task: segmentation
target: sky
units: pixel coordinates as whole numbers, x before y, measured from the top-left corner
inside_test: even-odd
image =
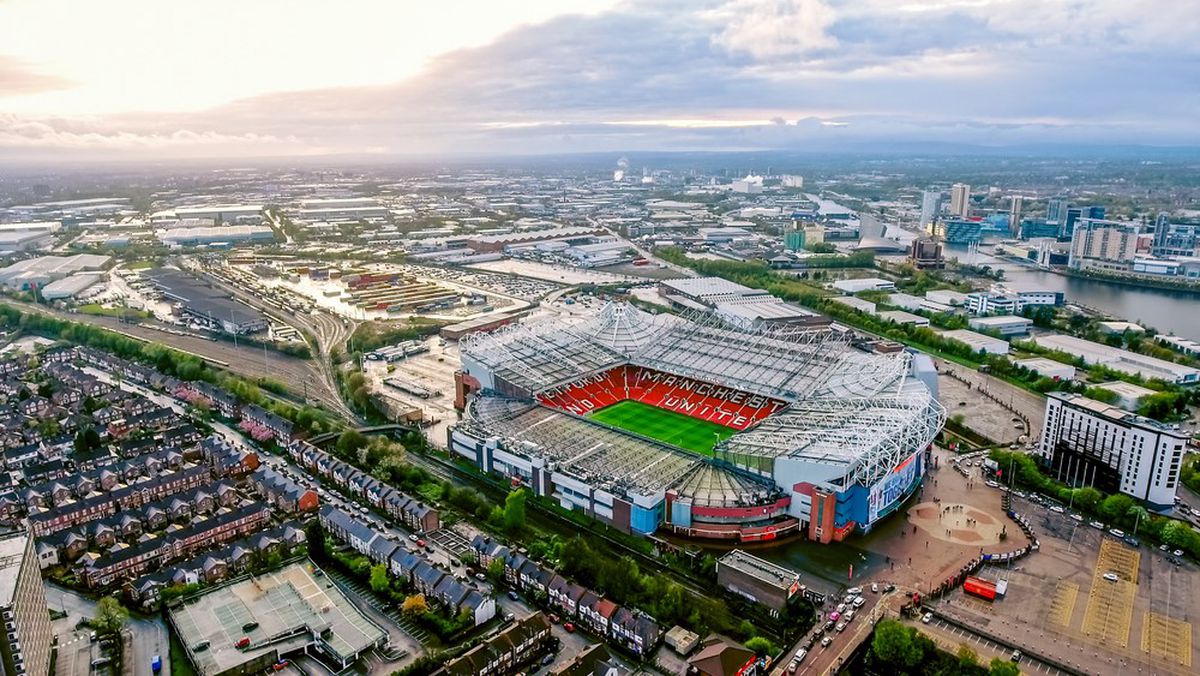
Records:
[[[637,150],[734,150],[871,148],[897,143],[982,145],[1093,144],[1200,145],[1200,2],[1181,0],[492,0],[170,0],[0,0],[0,159],[58,159],[359,155],[381,157],[526,154]]]

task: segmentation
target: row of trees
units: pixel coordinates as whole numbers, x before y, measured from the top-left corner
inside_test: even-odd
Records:
[[[876,625],[869,650],[865,658],[868,673],[887,673],[902,676],[909,674],[925,676],[1017,676],[1020,672],[1018,665],[1001,658],[994,658],[987,667],[979,663],[977,653],[968,646],[962,645],[954,655],[940,650],[928,636],[894,619],[884,619]]]
[[[258,384],[211,367],[198,357],[181,352],[156,343],[145,343],[93,325],[73,322],[35,313],[27,313],[6,304],[0,304],[0,326],[8,330],[18,330],[77,345],[88,346],[111,353],[122,358],[146,364],[165,374],[187,381],[206,381],[222,387],[243,402],[258,405],[293,422],[299,435],[317,434],[334,429],[336,423],[321,410],[306,406],[293,406],[265,396]],[[277,391],[283,387],[272,381],[266,381],[262,384],[268,389]]]
[[[1133,533],[1143,539],[1189,552],[1194,556],[1200,557],[1200,535],[1185,522],[1152,514],[1130,496],[1119,493],[1105,496],[1102,492],[1092,487],[1071,488],[1045,475],[1034,459],[1023,453],[1003,450],[992,450],[988,457],[997,462],[1007,480],[1010,475],[1015,485],[1052,497],[1083,514],[1100,519]]]

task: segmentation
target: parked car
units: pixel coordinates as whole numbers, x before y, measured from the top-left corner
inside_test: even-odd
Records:
[[[925,613],[921,620],[922,622],[927,624],[931,622],[932,620],[932,613]]]
[[[511,601],[519,601],[519,595],[514,591],[510,590],[507,594]]]
[[[1115,582],[1119,580],[1119,577],[1113,572],[1108,572],[1103,575],[1103,579],[1104,579],[1110,582]]]
[[[1124,538],[1125,534],[1122,530],[1115,528],[1111,528],[1108,532],[1115,537],[1119,538]]]
[[[835,627],[836,631],[840,633],[841,632],[845,630],[846,624],[845,622],[840,622]]]
[[[871,591],[874,593],[878,593],[879,591],[879,587],[878,583],[872,583],[871,587]]]
[[[824,636],[821,641],[821,647],[826,648],[832,643],[832,638],[828,636]]]
[[[569,622],[563,623],[563,627],[567,632],[572,633],[575,631],[575,627],[573,623]]]

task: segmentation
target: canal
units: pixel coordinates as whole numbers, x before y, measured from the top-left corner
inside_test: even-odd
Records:
[[[981,252],[969,254],[965,246],[949,246],[946,253],[947,257],[957,257],[961,262],[987,265],[1004,270],[1006,282],[1018,289],[1039,289],[1062,292],[1068,303],[1078,303],[1129,321],[1152,327],[1160,332],[1169,333],[1200,341],[1200,296],[1164,290],[1127,286],[1096,280],[1069,277]]]

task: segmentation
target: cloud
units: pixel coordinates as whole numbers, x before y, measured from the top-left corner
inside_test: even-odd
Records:
[[[1068,4],[989,0],[870,0],[814,2],[673,2],[628,2],[613,10],[582,16],[564,16],[515,28],[488,45],[449,52],[431,61],[417,76],[389,85],[276,93],[243,99],[211,109],[179,114],[126,114],[97,120],[41,119],[0,120],[0,147],[131,148],[144,152],[213,154],[228,149],[245,155],[294,153],[493,154],[610,150],[836,148],[852,143],[930,142],[971,144],[1080,143],[1200,144],[1200,101],[1198,48],[1165,25],[1184,25],[1198,10],[1171,6],[1157,16],[1142,15],[1116,1],[1080,0]]]
[[[73,83],[67,79],[38,72],[23,61],[12,56],[0,55],[0,99],[7,97],[64,89],[71,87]]]
[[[716,20],[726,23],[726,27],[713,37],[713,43],[729,51],[746,53],[758,59],[802,56],[816,51],[835,47],[839,42],[827,32],[836,17],[833,11],[823,0],[732,0],[709,14]]]

